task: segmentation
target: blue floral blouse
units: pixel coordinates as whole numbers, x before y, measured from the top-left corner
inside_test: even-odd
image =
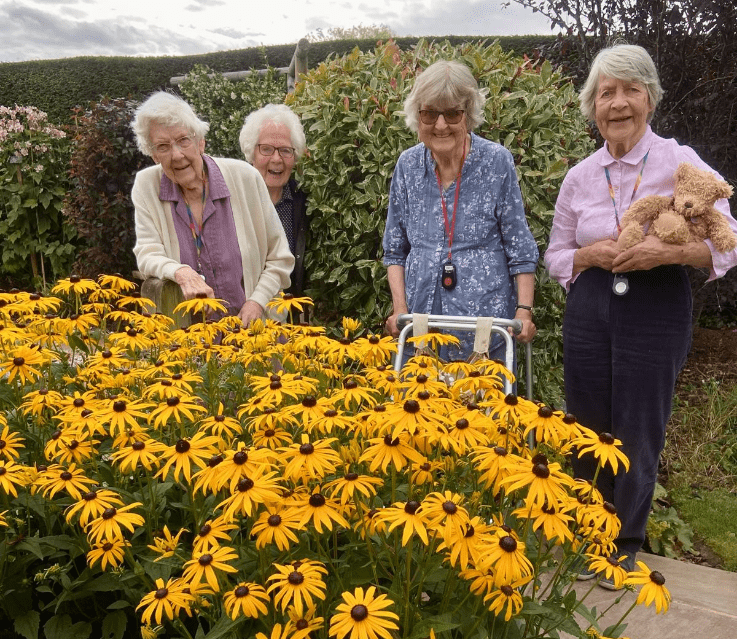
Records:
[[[511,153],[501,145],[471,134],[471,147],[463,166],[452,249],[452,261],[456,268],[457,286],[450,292],[440,285],[441,267],[447,260],[448,244],[433,157],[424,144],[419,144],[402,153],[396,165],[391,184],[388,214],[383,241],[384,265],[404,265],[407,304],[410,312],[448,315],[514,318],[516,299],[513,277],[520,273],[535,272],[539,256],[538,247],[528,227]],[[448,216],[452,216],[455,191],[458,186],[456,179],[444,192]],[[457,358],[470,354],[473,338],[467,340]]]

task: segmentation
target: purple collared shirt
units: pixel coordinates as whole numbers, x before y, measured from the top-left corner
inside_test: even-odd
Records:
[[[690,147],[679,145],[675,140],[658,137],[648,125],[645,133],[632,150],[620,159],[616,159],[610,154],[606,145],[571,169],[565,177],[558,196],[548,249],[545,253],[545,263],[550,275],[568,290],[575,278],[572,274],[574,254],[577,249],[605,239],[617,239],[617,223],[604,169],[608,167],[615,194],[617,213],[620,220],[632,202],[634,186],[641,169],[644,156],[649,152],[641,183],[636,193],[636,199],[650,195],[673,196],[674,174],[680,162],[688,162],[699,168],[715,173]],[[713,265],[709,280],[720,277],[737,264],[737,250],[725,253],[716,252],[711,242],[706,241],[712,253]],[[733,231],[737,232],[737,223],[730,213],[728,201],[721,198],[714,207],[726,216]]]
[[[159,197],[163,201],[171,201],[171,210],[180,250],[180,261],[196,270],[204,276],[206,282],[214,291],[215,297],[225,301],[230,315],[237,314],[246,300],[242,281],[243,271],[241,254],[237,239],[234,219],[230,201],[230,192],[216,163],[208,155],[203,155],[209,181],[209,191],[205,202],[201,235],[202,239],[202,247],[199,257],[190,224],[185,201],[181,191],[166,175],[162,174]]]

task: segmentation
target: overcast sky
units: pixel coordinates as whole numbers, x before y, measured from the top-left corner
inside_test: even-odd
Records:
[[[501,8],[502,0],[301,0],[184,0],[177,2],[170,0],[0,0],[0,62],[103,55],[150,56],[195,54],[265,45],[293,43],[318,28],[349,27],[359,25],[387,24],[398,36],[491,35],[551,34],[547,19],[514,3],[508,8]]]

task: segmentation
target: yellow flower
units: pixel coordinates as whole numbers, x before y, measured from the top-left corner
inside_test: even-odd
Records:
[[[624,581],[625,585],[642,585],[636,603],[648,606],[654,602],[656,609],[656,613],[667,612],[671,601],[671,594],[665,586],[665,580],[661,573],[657,571],[651,571],[644,562],[638,561],[636,563],[640,570],[631,572]]]
[[[237,569],[228,563],[238,559],[238,553],[232,548],[222,546],[207,552],[194,552],[191,560],[185,563],[182,578],[186,583],[199,584],[204,581],[217,593],[220,589],[218,577],[218,572],[236,573]]]
[[[405,503],[399,502],[392,505],[392,507],[383,509],[379,511],[378,516],[384,524],[388,524],[387,533],[390,533],[399,526],[403,526],[402,539],[402,546],[406,546],[412,536],[416,534],[425,545],[429,545],[429,539],[427,529],[428,519],[422,508],[422,505],[417,500],[410,500]]]
[[[98,276],[98,282],[101,286],[117,292],[124,292],[136,290],[136,284],[128,280],[117,274],[110,275],[106,274],[102,274]]]
[[[299,518],[299,525],[304,526],[311,521],[318,534],[323,533],[323,526],[329,530],[333,531],[333,522],[349,529],[350,525],[341,513],[339,505],[335,500],[327,498],[316,488],[312,493],[305,497],[306,498],[295,505],[295,516]]]
[[[504,528],[500,528],[491,538],[491,542],[482,555],[480,569],[491,567],[494,572],[494,584],[498,587],[518,582],[520,585],[529,581],[534,575],[534,567],[525,554],[525,544],[517,539],[515,535]]]
[[[311,442],[308,434],[302,434],[300,445],[296,443],[287,448],[281,450],[281,458],[285,465],[283,473],[286,478],[295,482],[302,480],[306,482],[311,479],[321,479],[326,475],[334,473],[336,468],[341,462],[340,457],[336,451],[331,448],[331,444],[337,440],[333,438],[322,439]]]
[[[314,302],[308,297],[296,297],[291,294],[282,292],[279,296],[274,298],[267,303],[267,309],[273,309],[279,315],[286,312],[291,312],[295,310],[303,312],[305,305],[314,305]]]
[[[135,610],[145,607],[142,616],[142,622],[150,625],[152,617],[158,625],[162,622],[162,615],[168,620],[174,620],[182,610],[188,613],[192,600],[192,596],[186,592],[187,584],[181,579],[169,579],[166,583],[159,577],[155,582],[157,588],[144,596]]]
[[[354,341],[354,346],[357,350],[359,359],[364,366],[379,366],[387,364],[390,360],[392,354],[398,351],[396,340],[389,336],[381,337],[377,335],[371,334],[366,337],[360,338]]]
[[[226,612],[234,621],[241,615],[247,617],[256,618],[262,615],[266,615],[268,611],[266,604],[271,600],[262,585],[250,582],[240,582],[235,588],[225,593],[223,598]]]
[[[80,278],[80,276],[72,275],[68,278],[59,280],[55,286],[51,290],[52,294],[62,293],[67,294],[71,293],[77,295],[83,294],[97,290],[100,286],[93,280]]]
[[[61,490],[66,490],[73,499],[78,500],[82,498],[83,491],[88,491],[89,487],[95,484],[96,481],[85,476],[83,469],[77,469],[76,464],[72,463],[68,468],[57,464],[51,466],[37,478],[36,484],[41,490],[44,496],[49,499],[53,498],[55,494]]]
[[[290,639],[307,639],[310,633],[318,631],[322,629],[324,624],[324,617],[316,617],[316,609],[315,605],[310,605],[306,610],[299,612],[294,607],[290,607],[287,611],[289,618],[286,626],[289,632]]]
[[[100,517],[92,521],[87,525],[86,530],[90,542],[98,542],[104,539],[111,539],[122,538],[122,528],[127,528],[132,534],[137,526],[142,526],[145,522],[143,516],[127,511],[143,505],[139,502],[135,502],[121,508],[111,507],[105,509]]]
[[[215,519],[206,521],[198,531],[193,542],[193,552],[200,553],[208,552],[217,548],[221,545],[220,540],[224,541],[231,542],[230,531],[238,529],[237,525],[232,523],[227,519],[223,517],[219,517]]]
[[[610,465],[612,472],[616,475],[618,471],[620,460],[624,468],[626,473],[629,469],[629,461],[625,454],[617,448],[622,446],[622,442],[608,433],[596,433],[587,428],[579,427],[583,431],[580,436],[572,440],[572,444],[578,448],[578,456],[580,457],[588,453],[592,453],[599,461],[600,466]]]
[[[369,470],[374,473],[380,466],[383,473],[386,473],[390,462],[398,472],[410,461],[421,464],[424,458],[422,454],[413,448],[409,443],[409,435],[403,432],[399,437],[393,438],[391,434],[369,440],[369,446],[360,458],[360,462],[370,462]]]
[[[400,627],[394,622],[400,620],[397,614],[386,609],[395,604],[384,594],[375,596],[376,586],[370,586],[364,594],[363,588],[357,587],[353,593],[347,592],[342,593],[343,602],[336,607],[336,612],[330,620],[329,636],[338,639],[392,639],[394,635],[391,631],[398,631]]]
[[[18,434],[9,430],[4,417],[1,417],[0,424],[5,424],[0,432],[0,459],[4,458],[9,461],[17,461],[20,455],[20,451],[24,449],[24,439]]]
[[[469,515],[467,510],[461,505],[464,499],[462,495],[453,493],[447,490],[442,493],[434,492],[427,495],[423,501],[423,507],[428,520],[428,527],[439,531],[441,536],[446,542],[453,536],[458,534],[469,523]]]
[[[549,463],[545,455],[537,454],[530,460],[525,460],[512,469],[509,476],[501,480],[500,484],[508,494],[529,486],[525,501],[528,506],[533,505],[542,506],[546,504],[555,504],[566,501],[568,494],[565,487],[570,487],[574,482],[568,474],[562,473],[560,463]]]
[[[27,381],[32,382],[41,377],[41,372],[34,367],[42,366],[49,361],[49,358],[43,355],[38,349],[24,345],[19,347],[10,353],[11,357],[0,364],[0,377],[8,374],[7,383],[11,383],[17,376],[24,385]]]
[[[198,433],[190,439],[180,439],[172,446],[167,447],[161,459],[169,457],[164,466],[157,472],[156,477],[166,478],[169,469],[173,467],[173,474],[175,481],[179,481],[182,476],[189,483],[191,479],[192,469],[202,468],[206,465],[208,457],[217,453],[217,438]]]
[[[159,561],[165,558],[173,556],[176,552],[177,547],[179,543],[179,539],[183,532],[188,532],[188,530],[184,528],[180,529],[176,535],[172,536],[170,531],[167,525],[165,525],[162,531],[162,537],[154,537],[154,544],[146,546],[150,549],[160,555],[154,561]]]
[[[6,495],[10,495],[14,497],[18,497],[17,486],[26,486],[29,482],[25,467],[12,461],[8,461],[0,460],[0,488]]]
[[[120,467],[120,471],[124,473],[133,473],[139,465],[150,472],[159,467],[161,456],[167,451],[167,447],[162,443],[139,431],[140,434],[134,435],[136,439],[124,448],[116,451],[111,454],[111,460]],[[126,431],[132,433],[136,431]]]
[[[275,544],[280,551],[287,551],[291,544],[298,544],[299,540],[294,531],[303,529],[293,509],[288,509],[280,504],[269,504],[252,526],[251,535],[256,537],[255,544],[257,549],[261,550],[268,544]]]
[[[77,502],[68,507],[65,513],[67,523],[70,523],[75,516],[79,513],[79,524],[84,529],[92,519],[96,519],[101,516],[106,509],[121,506],[125,504],[116,492],[106,488],[97,488],[83,494]]]
[[[274,605],[284,611],[291,604],[301,615],[305,608],[314,605],[313,597],[324,601],[326,585],[323,580],[323,575],[328,574],[325,566],[320,562],[308,560],[300,560],[291,564],[283,565],[275,563],[273,567],[277,570],[276,574],[269,576],[268,581],[274,582],[266,589],[269,594],[274,593]]]
[[[155,428],[162,427],[173,417],[177,423],[181,423],[183,416],[192,422],[196,420],[195,413],[200,412],[207,412],[206,408],[197,403],[196,398],[189,396],[185,396],[179,397],[176,396],[168,398],[149,414],[148,418]],[[207,438],[210,440],[215,440],[218,438]]]
[[[287,623],[283,628],[280,623],[276,623],[272,628],[270,635],[265,634],[260,632],[256,634],[256,639],[290,639],[290,627]]]
[[[509,621],[513,616],[517,616],[521,611],[523,604],[522,596],[519,591],[509,585],[503,585],[484,596],[484,602],[489,604],[489,610],[498,616],[506,609],[504,617],[505,621]]]
[[[153,405],[139,400],[130,400],[124,397],[119,397],[109,401],[107,405],[100,410],[96,415],[103,424],[107,424],[110,434],[114,436],[126,430],[126,427],[137,428],[140,424],[139,420],[145,423],[149,415],[143,411]]]
[[[257,504],[265,504],[279,501],[284,490],[277,479],[277,471],[250,476],[245,476],[238,480],[230,497],[218,504],[217,508],[223,510],[224,518],[231,519],[237,515],[250,516],[255,512]]]
[[[435,350],[441,346],[448,345],[458,346],[460,343],[460,339],[453,335],[436,332],[432,332],[425,334],[411,337],[407,339],[407,342],[415,345],[415,347],[419,349],[428,348]]]
[[[112,569],[118,566],[123,562],[125,547],[129,547],[130,543],[121,538],[115,538],[111,539],[102,539],[95,543],[92,548],[87,554],[87,561],[91,568],[98,562],[102,563],[100,568],[104,571],[109,564]]]
[[[345,506],[350,501],[359,497],[358,492],[369,500],[376,495],[376,486],[382,486],[384,481],[380,478],[351,472],[345,472],[342,477],[328,482],[325,486],[325,490],[330,497],[334,497],[339,494],[341,506]]]
[[[193,313],[197,315],[209,315],[216,312],[227,313],[227,309],[222,300],[206,297],[204,293],[199,293],[196,297],[182,302],[173,309],[173,313]]]

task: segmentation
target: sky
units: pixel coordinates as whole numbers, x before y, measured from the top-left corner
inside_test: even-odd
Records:
[[[0,62],[53,59],[80,56],[176,56],[246,48],[257,46],[294,43],[319,28],[326,32],[331,27],[348,28],[359,25],[387,25],[399,36],[477,35],[481,36],[551,34],[548,20],[516,4],[503,9],[501,0],[279,0],[270,3],[259,0],[54,0],[0,0]]]

